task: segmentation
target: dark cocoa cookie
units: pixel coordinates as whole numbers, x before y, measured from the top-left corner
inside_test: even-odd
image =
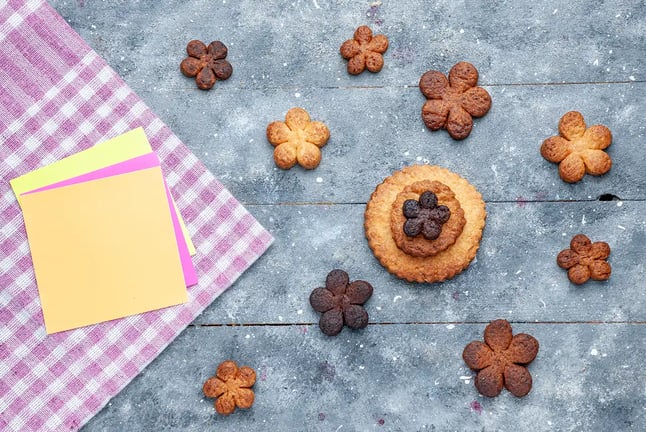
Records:
[[[327,276],[324,288],[317,288],[312,291],[309,300],[312,307],[318,312],[322,313],[319,323],[320,331],[329,336],[334,336],[341,332],[344,324],[353,329],[365,328],[368,323],[368,314],[362,305],[371,297],[374,288],[366,281],[358,280],[350,283],[348,274],[344,271],[336,269],[330,272]]]
[[[419,84],[420,90],[428,100],[422,108],[422,117],[426,126],[433,131],[443,128],[447,130],[451,137],[457,140],[465,139],[471,132],[473,125],[473,117],[482,117],[488,112],[491,106],[491,98],[488,92],[481,87],[476,86],[478,79],[478,71],[473,65],[467,62],[460,62],[453,66],[449,73],[448,79],[443,73],[434,70],[428,71],[422,75]]]
[[[182,73],[188,77],[194,77],[198,88],[205,90],[211,89],[217,80],[225,80],[229,78],[233,71],[231,64],[225,59],[228,51],[226,46],[221,41],[213,41],[207,46],[202,42],[198,40],[191,40],[186,47],[188,57],[181,62],[180,67]]]
[[[455,243],[462,231],[466,222],[463,210],[453,191],[447,186],[439,181],[424,180],[407,186],[398,194],[392,206],[391,217],[391,229],[393,238],[398,247],[407,254],[417,257],[428,257],[443,251]],[[411,219],[406,216],[406,204],[415,208],[423,207],[420,203],[422,195],[427,192],[431,192],[435,197],[435,209],[445,207],[448,218],[441,224],[437,237],[433,238],[428,238],[422,234],[412,236],[407,233],[405,228]],[[432,215],[435,210],[429,209],[423,212]],[[416,201],[418,205],[413,205]]]
[[[562,268],[568,270],[568,277],[571,282],[575,284],[582,284],[591,279],[599,281],[604,281],[610,278],[611,272],[611,265],[606,261],[611,251],[609,245],[605,242],[598,242],[592,243],[588,237],[582,234],[578,234],[573,237],[570,243],[570,248],[561,251],[557,257],[557,264]]]
[[[472,341],[465,348],[463,352],[463,358],[468,367],[477,372],[475,385],[479,392],[485,396],[494,397],[500,393],[503,387],[507,388],[514,396],[521,397],[527,395],[532,387],[532,378],[526,366],[534,360],[539,350],[539,342],[533,337],[524,333],[513,335],[510,323],[502,319],[491,322],[484,330],[484,343],[479,341]]]
[[[550,137],[543,142],[540,150],[541,154],[546,160],[559,164],[559,174],[562,180],[569,183],[577,182],[583,178],[585,174],[600,175],[607,173],[612,168],[612,161],[609,155],[604,151],[612,143],[612,134],[606,126],[600,125],[594,125],[588,128],[581,113],[575,111],[571,111],[562,116],[559,122],[559,135]]]
[[[252,368],[245,366],[239,368],[235,362],[230,359],[221,363],[217,368],[216,375],[208,379],[203,386],[203,392],[206,397],[213,398],[217,398],[214,404],[216,410],[219,414],[226,415],[232,414],[236,407],[244,409],[250,408],[254,402],[254,393],[251,389],[256,380],[256,373]]]
[[[357,28],[352,39],[345,41],[340,48],[340,52],[343,58],[348,59],[347,69],[350,74],[355,75],[360,74],[366,69],[374,73],[378,72],[382,69],[384,62],[382,54],[388,49],[388,40],[386,36],[379,34],[373,36],[371,29],[365,25]]]

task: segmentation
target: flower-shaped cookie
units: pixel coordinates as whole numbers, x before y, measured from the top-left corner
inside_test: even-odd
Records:
[[[491,106],[491,98],[488,92],[481,87],[476,86],[478,79],[478,71],[473,65],[467,62],[459,62],[450,69],[448,80],[443,73],[434,70],[428,71],[421,76],[419,87],[424,96],[428,99],[422,109],[422,117],[425,124],[428,128],[434,131],[442,128],[446,129],[452,138],[459,140],[466,138],[471,132],[473,124],[473,117],[482,117],[488,112]]]
[[[374,73],[378,72],[382,69],[384,62],[382,54],[388,49],[388,40],[386,36],[381,34],[374,35],[369,27],[364,25],[357,28],[352,39],[347,40],[341,45],[340,50],[342,57],[349,60],[347,67],[348,73],[355,75],[360,74],[366,69]]]
[[[217,80],[227,80],[231,75],[233,70],[231,64],[225,59],[227,55],[227,48],[221,41],[213,41],[207,46],[202,42],[198,40],[191,40],[188,44],[186,49],[189,57],[185,58],[180,65],[181,72],[188,77],[194,77],[198,88],[205,90],[211,89]]]
[[[397,195],[393,202],[390,217],[391,236],[397,247],[404,253],[413,257],[431,257],[449,249],[459,238],[464,228],[466,221],[463,210],[455,194],[450,187],[438,181],[432,180],[422,180],[407,185]],[[409,234],[422,233],[426,230],[426,234],[435,238],[428,238],[424,235],[409,236]],[[421,199],[426,192],[431,192],[434,196],[427,194]],[[439,234],[434,237],[435,233]]]
[[[366,281],[358,280],[350,283],[348,274],[344,271],[336,269],[331,271],[326,278],[325,288],[317,288],[312,291],[309,300],[314,310],[323,314],[320,319],[319,326],[322,332],[329,336],[334,336],[341,332],[344,324],[353,329],[365,328],[368,323],[368,314],[362,305],[371,297],[374,288]]]
[[[436,194],[431,191],[425,191],[420,196],[419,200],[410,199],[405,201],[403,205],[403,211],[406,221],[403,228],[406,235],[412,237],[422,234],[427,240],[434,240],[438,238],[442,230],[442,225],[448,221],[450,217],[450,210],[447,206],[443,205],[438,206],[438,200]]]
[[[603,281],[609,279],[611,272],[611,265],[605,260],[609,257],[610,251],[610,246],[605,242],[598,242],[592,243],[588,237],[582,234],[578,234],[573,237],[570,243],[570,248],[561,251],[557,257],[557,264],[562,268],[568,270],[568,277],[571,282],[575,284],[582,284],[591,279],[599,281]]]
[[[304,109],[296,107],[289,110],[286,115],[285,122],[276,121],[269,124],[266,131],[268,141],[275,147],[274,154],[274,159],[277,166],[282,169],[289,169],[297,163],[306,169],[315,169],[321,161],[321,153],[320,148],[326,144],[330,135],[329,129],[324,123],[317,121],[310,121],[310,116]]]
[[[465,348],[463,352],[463,358],[468,367],[477,372],[475,385],[479,392],[485,396],[492,397],[497,396],[501,391],[503,386],[516,396],[521,398],[530,392],[532,385],[532,377],[525,366],[533,361],[538,353],[539,343],[535,338],[527,334],[521,333],[512,336],[512,327],[506,320],[498,319],[486,326],[484,333],[484,343],[479,341],[472,341]]]
[[[221,363],[218,367],[215,376],[209,378],[203,385],[203,392],[207,398],[217,398],[214,404],[217,412],[223,415],[228,415],[232,413],[236,407],[244,409],[250,408],[253,404],[254,400],[254,393],[251,389],[255,382],[256,378],[255,372],[252,368],[245,366],[239,368],[235,362],[230,359]]]
[[[609,155],[604,151],[612,142],[612,132],[604,125],[594,125],[588,128],[581,113],[575,111],[571,111],[563,115],[559,122],[559,136],[553,136],[547,139],[542,143],[540,151],[542,156],[547,160],[559,164],[559,175],[565,182],[572,183],[577,182],[583,178],[585,174],[598,175],[604,174],[611,169],[612,161]]]

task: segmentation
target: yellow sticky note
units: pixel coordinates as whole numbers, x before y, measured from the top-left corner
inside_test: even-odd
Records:
[[[10,181],[13,190],[22,208],[22,194],[29,191],[77,176],[139,156],[150,153],[152,149],[142,128],[137,128],[111,139],[98,144],[90,148],[23,175]],[[196,251],[184,222],[174,202],[173,203],[174,209],[178,217],[184,239],[191,255],[195,255]]]
[[[42,307],[47,333],[53,333],[187,302],[187,293],[160,167],[155,167],[21,196],[21,201]]]

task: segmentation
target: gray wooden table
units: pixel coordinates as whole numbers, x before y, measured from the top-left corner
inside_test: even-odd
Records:
[[[646,95],[646,4],[642,1],[510,1],[487,4],[475,1],[225,0],[214,1],[146,0],[52,0],[52,5],[154,110],[276,238],[273,247],[124,390],[84,427],[83,431],[194,431],[217,430],[299,431],[533,430],[636,431],[646,429],[646,294],[644,276],[646,229],[645,99]],[[442,284],[409,284],[392,276],[373,258],[362,227],[365,204],[376,185],[395,170],[417,163],[439,164],[464,176],[483,193],[489,214],[479,253],[468,271]],[[529,366],[535,385],[528,397],[518,399],[505,391],[494,400],[480,396],[473,385],[474,374],[460,359],[466,343],[481,338],[485,324],[498,317],[511,321],[515,331],[533,334],[542,344],[537,359]],[[493,107],[487,116],[476,121],[470,138],[456,143],[443,131],[432,133],[421,123],[420,112],[424,99],[416,86],[422,73],[434,68],[445,72],[462,59],[473,63],[480,70],[480,82],[492,95]],[[560,181],[556,167],[539,156],[540,142],[557,132],[558,119],[570,109],[582,112],[589,124],[602,123],[612,130],[614,141],[608,151],[615,165],[607,175],[571,185]],[[307,296],[333,268],[344,268],[352,278],[369,280],[376,290],[366,306],[370,316],[369,327],[330,338],[321,334]],[[332,135],[316,171],[276,169],[264,128],[296,105],[328,125]],[[227,417],[218,416],[200,390],[219,362],[231,358],[258,371],[255,406]],[[611,244],[612,278],[607,282],[573,286],[555,263],[556,254],[579,232]],[[228,47],[234,75],[208,92],[200,91],[178,69],[189,39],[222,40]],[[350,76],[337,49],[363,23],[391,39],[382,73]]]

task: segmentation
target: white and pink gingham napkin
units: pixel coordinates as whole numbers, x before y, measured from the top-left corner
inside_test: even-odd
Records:
[[[173,133],[93,50],[65,22],[44,0],[10,0],[0,4],[0,207],[0,431],[19,431],[75,430],[80,428],[167,346],[175,337],[269,247],[273,238],[212,175]],[[9,180],[139,126],[143,127],[153,148],[162,160],[162,169],[197,249],[193,261],[198,272],[199,284],[188,289],[189,303],[53,335],[46,335],[25,229],[19,206],[9,184]]]

